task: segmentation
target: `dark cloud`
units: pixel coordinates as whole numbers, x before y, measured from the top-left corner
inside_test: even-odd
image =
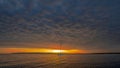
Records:
[[[120,4],[119,6],[120,1],[118,0],[106,0],[102,1],[98,0],[52,0],[18,0],[20,1],[12,0],[0,0],[0,46],[3,47],[48,47],[46,46],[48,45],[44,46],[44,43],[57,43],[59,44],[61,42],[67,46],[80,49],[100,50],[119,51],[120,45],[119,41],[120,41],[120,15]],[[35,43],[39,43],[39,45],[29,45],[32,44],[37,44]]]

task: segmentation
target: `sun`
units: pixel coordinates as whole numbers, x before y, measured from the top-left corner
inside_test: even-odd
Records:
[[[53,50],[50,52],[55,53],[65,53],[67,51],[63,50]]]

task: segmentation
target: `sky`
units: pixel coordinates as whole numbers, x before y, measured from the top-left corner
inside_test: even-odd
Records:
[[[62,44],[62,48],[65,49],[73,49],[86,50],[90,52],[120,52],[120,0],[0,0],[0,49],[11,48],[59,48],[60,44]]]

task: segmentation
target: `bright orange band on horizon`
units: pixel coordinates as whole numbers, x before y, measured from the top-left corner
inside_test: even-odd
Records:
[[[87,52],[83,50],[73,49],[62,50],[61,48],[61,50],[57,49],[53,49],[41,48],[0,48],[0,53],[18,53],[22,52],[22,53],[26,52],[30,53],[28,52],[32,53],[36,53],[34,52],[41,53],[83,53]]]

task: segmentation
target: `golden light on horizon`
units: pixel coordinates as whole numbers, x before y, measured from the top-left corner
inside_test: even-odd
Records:
[[[0,48],[0,53],[85,53],[87,51],[75,49],[66,49],[62,50],[58,49],[54,49],[42,48]]]
[[[55,53],[66,53],[68,51],[64,50],[53,50],[50,52]]]

